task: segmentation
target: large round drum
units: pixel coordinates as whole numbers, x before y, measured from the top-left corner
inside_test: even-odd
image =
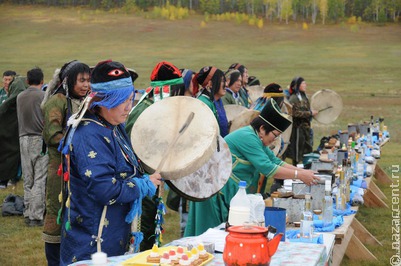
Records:
[[[321,123],[325,124],[329,124],[335,121],[341,113],[343,106],[342,100],[341,96],[334,91],[329,89],[325,89],[315,92],[311,98],[311,109],[318,111],[318,114],[314,116],[314,119]]]
[[[229,124],[229,132],[232,132],[242,127],[249,125],[253,119],[257,117],[260,113],[259,111],[248,109],[245,107],[239,105],[231,104],[229,105],[224,105],[228,122]]]
[[[278,158],[278,155],[281,149],[282,137],[283,136],[280,136],[274,140],[269,146],[269,147]]]
[[[292,123],[280,136],[280,137],[273,141],[273,142],[270,146],[274,153],[277,157],[281,157],[287,149],[290,142],[290,139],[292,131]],[[291,107],[286,104],[283,104],[281,108],[281,112],[288,114],[291,112]],[[292,121],[292,116],[287,117]]]
[[[228,146],[224,139],[220,136],[219,137],[218,149],[214,153],[210,160],[199,169],[193,173],[187,176],[178,179],[166,181],[170,188],[183,197],[193,201],[202,201],[208,199],[222,189],[228,180],[230,176],[232,168],[232,157]]]
[[[219,129],[216,118],[208,106],[199,100],[191,97],[184,96],[168,97],[150,106],[139,116],[132,129],[131,135],[131,139],[134,150],[138,157],[142,162],[146,171],[151,173],[156,170],[164,156],[166,160],[160,172],[163,178],[167,180],[177,179],[193,173],[206,163],[212,156],[216,150],[219,133]],[[179,134],[179,132],[191,112],[194,112],[194,117],[186,130]],[[180,135],[176,143],[171,149],[169,153],[165,154],[172,142],[176,139],[177,135]]]
[[[251,99],[254,103],[260,96],[261,98],[264,92],[264,87],[260,85],[254,85],[252,86],[248,86],[247,88],[250,99]]]
[[[292,130],[292,124],[281,134],[281,138],[283,141],[283,146],[279,151],[277,155],[277,157],[281,157],[284,153],[288,147],[290,143],[290,141]],[[292,111],[291,105],[287,105],[285,100],[284,103],[281,109],[283,113],[289,114],[289,117],[288,117],[291,121],[292,122],[293,120],[291,115]]]

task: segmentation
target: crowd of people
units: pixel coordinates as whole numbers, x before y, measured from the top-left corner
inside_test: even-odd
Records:
[[[131,143],[132,128],[141,113],[154,103],[168,97],[194,97],[206,104],[212,111],[219,127],[219,135],[225,139],[231,152],[233,165],[229,180],[217,194],[202,202],[189,201],[171,190],[166,205],[180,212],[182,236],[200,235],[209,228],[227,221],[230,200],[235,194],[240,180],[247,181],[247,193],[266,191],[265,183],[268,178],[274,178],[276,190],[284,179],[298,178],[308,185],[314,184],[318,179],[313,172],[296,167],[304,154],[311,152],[313,137],[310,121],[316,113],[310,106],[306,93],[306,81],[300,76],[292,80],[288,92],[276,83],[269,83],[256,101],[249,96],[250,85],[260,85],[259,78],[248,76],[248,69],[242,64],[234,63],[225,70],[212,66],[205,66],[197,71],[185,68],[179,68],[167,61],[160,61],[151,72],[149,87],[143,90],[134,89],[134,83],[139,75],[119,62],[110,60],[102,61],[92,68],[76,59],[66,63],[54,72],[52,79],[45,86],[43,71],[38,66],[26,72],[26,80],[12,71],[6,71],[3,75],[3,87],[0,91],[0,124],[0,137],[2,147],[0,173],[0,189],[22,178],[24,190],[24,216],[27,227],[43,226],[43,237],[48,265],[67,265],[76,261],[90,259],[90,255],[101,249],[110,256],[123,255],[133,241],[140,243],[140,250],[150,249],[155,241],[155,218],[158,200],[157,192],[162,180],[160,173],[147,173],[135,153],[135,147],[142,143]],[[249,125],[230,133],[230,126],[224,106],[233,104],[260,111],[259,115]],[[289,148],[281,158],[277,158],[269,146],[293,123]],[[141,220],[137,229],[142,235],[132,234],[131,221],[140,213]],[[281,108],[286,99],[292,106],[292,120]],[[138,103],[133,107],[135,96],[138,91],[144,93]],[[260,183],[260,175],[264,175],[264,182]]]

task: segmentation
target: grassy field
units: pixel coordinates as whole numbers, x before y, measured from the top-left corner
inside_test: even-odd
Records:
[[[205,27],[200,27],[203,17],[195,15],[189,20],[175,21],[145,19],[138,16],[80,9],[64,9],[0,5],[0,72],[11,68],[24,76],[31,67],[38,66],[44,70],[46,82],[50,80],[55,69],[73,58],[94,66],[99,61],[110,58],[121,62],[140,73],[135,85],[137,89],[148,87],[150,74],[154,66],[162,60],[170,61],[180,68],[190,68],[196,71],[209,64],[225,70],[233,63],[239,62],[247,66],[250,74],[258,77],[264,85],[274,81],[286,87],[295,76],[303,76],[308,83],[308,96],[325,87],[334,90],[342,96],[344,106],[342,114],[333,124],[325,125],[313,122],[316,144],[322,136],[330,135],[340,129],[347,129],[347,124],[368,120],[370,115],[383,116],[391,134],[391,141],[385,146],[379,164],[390,176],[392,165],[400,165],[401,147],[400,92],[401,76],[401,26],[392,24],[379,26],[362,24],[318,25],[310,25],[306,31],[301,24],[270,24],[265,22],[264,28],[260,29],[243,24],[237,25],[233,22],[208,22]],[[0,217],[0,265],[46,265],[40,228],[26,228],[21,217]],[[343,259],[343,265],[389,265],[389,258],[395,253],[391,248],[391,209],[373,209],[362,207],[356,217],[383,243],[382,247],[368,247],[379,261],[364,264]],[[171,210],[166,216],[165,243],[178,237],[178,215]],[[0,200],[10,193],[23,194],[21,182],[15,189],[0,190]],[[390,207],[392,191],[390,186],[379,186],[388,197],[386,201]]]

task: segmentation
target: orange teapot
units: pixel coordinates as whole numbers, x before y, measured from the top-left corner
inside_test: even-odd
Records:
[[[282,233],[276,235],[270,242],[267,237],[268,229],[264,227],[248,225],[243,225],[241,226],[233,226],[228,228],[229,233],[226,237],[226,241],[223,255],[223,259],[226,266],[253,265],[269,265],[271,258],[275,253],[283,235]]]

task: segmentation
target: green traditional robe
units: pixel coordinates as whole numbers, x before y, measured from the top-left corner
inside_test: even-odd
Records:
[[[266,176],[266,178],[273,177],[277,171],[279,166],[286,164],[275,156],[269,148],[264,146],[257,133],[251,126],[247,126],[233,132],[228,135],[224,138],[228,145],[232,156],[232,173],[228,181],[222,189],[215,195],[206,201],[200,202],[191,202],[185,236],[189,236],[200,235],[209,228],[213,228],[227,221],[230,202],[238,190],[238,184],[241,179],[247,182],[247,193],[256,193],[258,187],[259,175],[260,173]]]
[[[16,99],[19,93],[25,90],[26,86],[23,77],[15,77],[9,86],[8,98],[0,105],[0,141],[0,181],[7,181],[17,177],[18,173],[18,169],[20,162],[20,150],[18,128],[18,123],[16,105]]]

